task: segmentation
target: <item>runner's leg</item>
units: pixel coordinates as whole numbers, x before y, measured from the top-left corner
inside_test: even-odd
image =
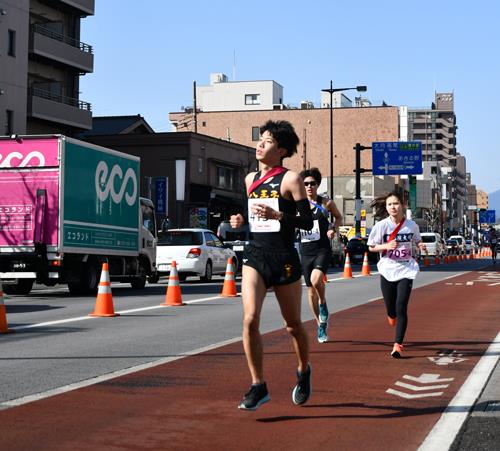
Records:
[[[309,353],[308,338],[301,320],[301,297],[302,293],[301,280],[297,281],[287,285],[280,285],[274,287],[280,308],[287,330],[292,337],[293,346],[298,360],[298,370],[302,372],[307,370],[309,358]]]
[[[383,297],[386,308],[387,314],[390,318],[396,318],[397,314],[396,310],[397,286],[395,282],[390,282],[382,276],[380,276],[380,284]]]
[[[397,315],[396,338],[396,343],[402,344],[404,339],[405,334],[407,327],[408,320],[407,311],[409,301],[412,289],[413,280],[405,278],[397,282],[397,288],[396,311]]]
[[[259,330],[260,320],[260,316],[264,299],[267,291],[263,280],[257,270],[249,266],[243,265],[242,272],[242,291],[243,313],[243,344],[253,384],[259,383],[263,382],[263,350],[261,334]]]

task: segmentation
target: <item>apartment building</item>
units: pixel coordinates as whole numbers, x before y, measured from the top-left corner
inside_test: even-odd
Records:
[[[444,228],[442,232],[446,234],[446,230],[464,232],[464,220],[467,207],[466,186],[466,159],[456,150],[456,116],[454,112],[454,93],[435,93],[435,99],[430,108],[408,108],[408,139],[422,141],[423,161],[427,167],[431,182],[432,210],[439,210]],[[425,217],[426,211],[419,209],[416,213],[416,219]]]
[[[286,160],[286,166],[296,171],[311,167],[319,167],[324,177],[319,192],[330,193],[330,108],[314,108],[309,104],[307,108],[289,108],[284,103],[283,108],[275,109],[220,111],[208,111],[204,110],[175,112],[169,113],[169,118],[177,131],[194,131],[195,122],[199,133],[255,148],[260,136],[259,127],[268,120],[286,120],[292,123],[301,141],[296,155]],[[357,142],[367,146],[376,141],[399,141],[399,111],[397,107],[389,106],[376,106],[374,107],[355,107],[333,108],[333,165],[335,201],[344,216],[344,224],[352,226],[354,221],[355,176],[353,171],[355,167],[355,153],[353,148]],[[399,182],[399,177],[374,177],[363,173],[361,180],[361,195],[367,210],[366,224],[368,228],[374,223],[368,206],[373,197],[393,189]],[[362,168],[371,168],[371,150],[362,151]]]
[[[94,63],[92,46],[80,41],[81,19],[94,14],[94,0],[0,0],[0,65],[1,69],[0,76],[0,134],[35,134],[58,133],[73,136],[92,127],[92,118],[91,105],[79,98],[80,76],[93,72]]]

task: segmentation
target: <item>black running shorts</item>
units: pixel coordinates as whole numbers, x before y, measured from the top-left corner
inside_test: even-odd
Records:
[[[301,278],[301,266],[299,257],[295,248],[291,250],[275,250],[277,249],[267,250],[250,244],[245,246],[243,257],[243,264],[254,268],[260,275],[263,278],[266,288],[281,285],[287,285],[297,281]]]
[[[311,278],[312,270],[317,269],[321,271],[326,274],[331,264],[332,254],[330,249],[322,249],[315,255],[301,255],[301,259],[304,278],[305,283],[308,287],[312,287]]]

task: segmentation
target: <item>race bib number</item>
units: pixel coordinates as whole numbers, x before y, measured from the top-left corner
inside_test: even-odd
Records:
[[[279,232],[281,228],[281,225],[279,221],[274,219],[269,219],[263,218],[253,214],[252,207],[257,204],[265,204],[274,210],[279,211],[279,203],[277,198],[258,198],[256,199],[248,199],[249,224],[251,233]]]
[[[314,220],[313,224],[313,228],[310,230],[304,230],[300,229],[301,238],[301,242],[305,243],[308,242],[318,241],[320,238],[319,220]]]
[[[396,249],[387,251],[387,257],[393,260],[400,261],[409,261],[412,257],[412,253],[411,242],[409,243],[401,243]]]

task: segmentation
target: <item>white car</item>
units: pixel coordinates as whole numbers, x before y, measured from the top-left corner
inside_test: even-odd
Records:
[[[179,280],[183,281],[189,276],[198,276],[202,281],[209,282],[214,274],[224,275],[227,267],[228,258],[232,259],[234,272],[236,273],[238,262],[234,251],[226,247],[222,241],[210,230],[197,228],[184,228],[182,229],[169,229],[160,233],[157,246],[157,268],[160,276],[170,274],[171,264],[175,260],[179,276]]]
[[[420,234],[423,243],[425,243],[427,250],[427,255],[435,257],[443,257],[447,252],[445,246],[443,246],[442,238],[441,238],[440,234],[433,232],[423,232]]]

